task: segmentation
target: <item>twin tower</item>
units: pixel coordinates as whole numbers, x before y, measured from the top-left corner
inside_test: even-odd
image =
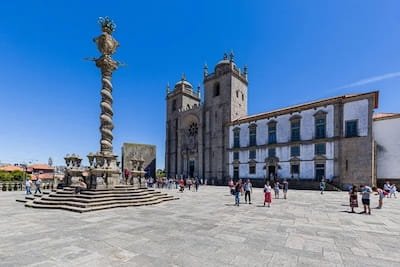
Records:
[[[234,62],[234,57],[232,52],[229,56],[225,54],[222,60],[217,63],[213,73],[209,73],[207,65],[204,68],[203,79],[204,89],[204,100],[202,101],[200,94],[200,87],[194,89],[184,76],[177,82],[172,91],[168,86],[166,101],[167,101],[166,140],[165,165],[167,177],[177,178],[196,177],[210,183],[223,183],[228,179],[229,171],[228,153],[230,140],[229,123],[247,115],[248,80],[246,67],[242,70],[238,68]]]

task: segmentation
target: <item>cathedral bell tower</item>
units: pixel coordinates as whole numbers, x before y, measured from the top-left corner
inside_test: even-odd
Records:
[[[166,100],[167,104],[166,133],[166,143],[165,164],[167,177],[196,176],[200,175],[198,155],[192,155],[200,149],[197,140],[200,122],[199,110],[200,106],[200,89],[194,90],[192,85],[186,79],[183,73],[181,80],[176,83],[172,91],[167,84]]]
[[[204,170],[205,178],[209,181],[213,181],[216,183],[225,183],[228,177],[228,161],[229,135],[227,124],[237,119],[247,115],[248,81],[247,67],[244,67],[243,71],[236,66],[232,51],[229,55],[225,54],[222,60],[218,62],[214,69],[214,73],[209,73],[207,65],[204,68],[204,88],[205,94],[203,115],[205,124],[204,135]]]

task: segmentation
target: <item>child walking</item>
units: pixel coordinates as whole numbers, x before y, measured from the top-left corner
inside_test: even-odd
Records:
[[[354,208],[358,207],[358,202],[357,187],[354,185],[353,184],[351,191],[349,193],[349,199],[350,197],[349,202],[350,200],[351,213],[355,213]]]
[[[276,181],[274,185],[274,187],[275,199],[279,199],[279,197],[280,185],[278,181]]]
[[[269,183],[269,181],[267,181],[264,187],[264,207],[267,202],[269,208],[272,201],[272,192],[271,194],[272,189]]]
[[[372,188],[372,189],[378,196],[379,200],[377,209],[381,209],[383,205],[383,200],[385,197],[385,191],[383,189],[375,187]]]

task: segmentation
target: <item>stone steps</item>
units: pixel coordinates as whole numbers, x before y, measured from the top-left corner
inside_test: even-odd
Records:
[[[97,194],[91,194],[87,191],[84,191],[79,194],[75,194],[73,193],[69,194],[59,193],[53,193],[48,196],[48,197],[57,198],[65,198],[72,197],[86,199],[92,199],[110,197],[118,198],[120,197],[124,197],[128,195],[131,196],[145,196],[155,194],[162,194],[159,192],[154,191],[136,192],[115,193],[111,192],[106,194],[104,192]]]
[[[101,210],[115,208],[131,207],[136,206],[142,206],[159,204],[163,202],[178,199],[176,198],[172,198],[170,199],[159,199],[145,202],[141,203],[139,202],[125,203],[121,203],[105,205],[90,207],[85,207],[85,208],[67,205],[54,205],[36,204],[31,201],[29,201],[24,205],[27,207],[35,208],[52,209],[60,209],[77,212],[81,213],[86,212]]]
[[[85,208],[90,208],[98,206],[110,205],[119,204],[132,204],[130,203],[136,204],[152,202],[152,201],[159,200],[163,201],[166,200],[171,200],[175,199],[171,196],[164,196],[160,197],[154,197],[143,199],[123,200],[117,199],[119,200],[106,200],[102,201],[85,203],[76,201],[55,201],[39,199],[40,200],[35,200],[32,202],[33,204],[48,205],[64,205]]]
[[[61,209],[78,212],[86,212],[111,208],[135,206],[152,205],[167,201],[178,199],[165,193],[145,188],[139,188],[131,186],[119,186],[111,189],[87,190],[83,191],[79,194],[75,194],[74,188],[67,187],[63,189],[54,190],[49,194],[44,194],[41,196],[26,196],[25,200],[16,200],[19,202],[25,202],[26,207],[38,208]]]
[[[157,196],[160,197],[167,196],[167,194],[166,193],[154,192],[156,193],[144,194],[136,195],[132,194],[126,195],[120,195],[116,196],[112,195],[103,195],[94,197],[90,197],[81,195],[59,196],[46,196],[41,198],[42,200],[46,200],[53,201],[51,200],[64,201],[74,201],[88,203],[92,202],[96,202],[110,200],[126,200],[145,199],[149,197]]]

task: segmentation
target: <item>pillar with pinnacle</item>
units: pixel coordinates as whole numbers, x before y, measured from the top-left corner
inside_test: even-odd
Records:
[[[112,93],[113,87],[111,82],[113,72],[120,66],[119,62],[114,60],[112,56],[116,51],[119,44],[113,37],[112,34],[115,30],[116,26],[114,22],[108,17],[100,17],[98,21],[101,27],[102,32],[101,35],[94,39],[98,49],[101,54],[100,57],[93,59],[96,65],[101,70],[101,82],[102,86],[101,91],[101,101],[100,106],[101,110],[100,119],[100,151],[94,154],[90,153],[88,156],[90,167],[90,173],[91,177],[90,182],[92,188],[108,187],[119,183],[119,177],[120,171],[117,161],[117,157],[113,152],[113,134],[112,132],[114,127],[113,120],[113,102]]]
[[[116,49],[119,45],[117,41],[113,38],[112,34],[116,27],[113,21],[107,17],[98,19],[102,29],[102,34],[98,37],[94,39],[98,49],[101,53],[101,56],[95,60],[96,65],[101,71],[101,79],[102,83],[101,96],[100,134],[101,132],[100,149],[101,154],[106,155],[113,154],[113,148],[112,143],[113,139],[113,135],[112,131],[114,127],[113,122],[113,114],[112,103],[113,105],[112,91],[113,87],[111,82],[112,74],[118,67],[118,63],[110,56],[115,53]]]

